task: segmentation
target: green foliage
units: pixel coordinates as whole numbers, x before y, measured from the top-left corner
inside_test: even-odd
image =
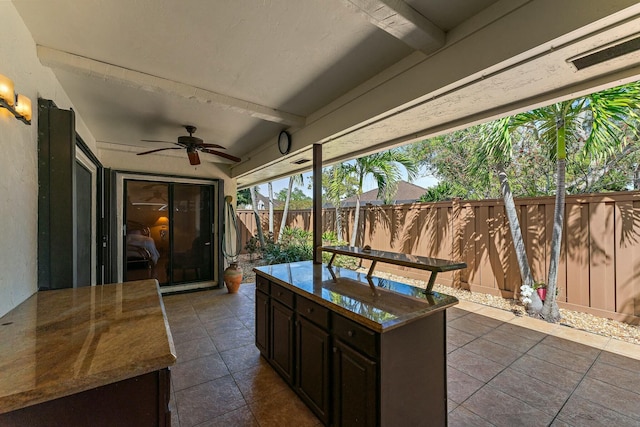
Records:
[[[306,195],[301,189],[296,187],[297,188],[292,189],[291,196],[290,194],[289,208],[294,210],[299,209],[307,209],[311,208],[312,204],[312,198]],[[281,201],[285,202],[286,201],[288,189],[284,188],[275,194],[275,199]]]
[[[237,193],[237,207],[249,205],[251,204],[251,196],[250,191],[247,187],[247,189],[239,190]]]
[[[443,181],[444,182],[439,182],[436,186],[430,187],[427,190],[419,199],[420,202],[433,202],[446,201],[451,200],[457,197],[461,198],[467,194],[465,190],[455,186],[449,182]]]

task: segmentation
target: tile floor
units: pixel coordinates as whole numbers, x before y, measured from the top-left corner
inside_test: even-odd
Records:
[[[449,426],[640,426],[640,347],[537,320],[517,317],[508,312],[466,302],[447,311],[448,391]],[[322,425],[262,358],[254,345],[254,285],[243,284],[238,294],[227,294],[224,289],[163,297],[178,357],[172,371],[172,391],[171,406],[173,427],[254,426],[318,426]]]

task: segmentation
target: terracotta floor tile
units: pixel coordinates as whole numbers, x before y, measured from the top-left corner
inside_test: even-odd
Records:
[[[546,345],[543,341],[535,346],[527,352],[527,355],[533,356],[550,363],[584,374],[591,366],[597,357],[597,354],[586,354],[578,353]]]
[[[249,344],[244,346],[224,351],[220,353],[230,372],[234,373],[256,365],[260,363],[260,355],[259,351],[255,346],[255,344]]]
[[[248,407],[249,406],[244,406],[239,408],[198,425],[197,427],[261,427]]]
[[[638,394],[640,400],[640,370],[632,371],[609,364],[603,362],[598,360],[587,373],[587,378],[595,379]]]
[[[218,335],[214,335],[212,338],[213,342],[217,349],[221,352],[255,343],[254,333],[245,327],[244,328]]]
[[[523,352],[520,352],[488,340],[481,337],[469,343],[463,347],[464,349],[485,357],[493,361],[506,366],[509,365],[522,356]]]
[[[576,390],[574,396],[580,397],[603,406],[609,409],[634,419],[640,424],[640,394],[611,385],[595,379],[585,378],[580,384]]]
[[[495,425],[477,415],[467,409],[462,405],[456,407],[453,411],[448,414],[448,427],[492,427]]]
[[[572,426],[581,427],[600,427],[604,426],[627,427],[638,427],[639,423],[638,421],[598,404],[580,397],[573,395],[559,413],[557,419],[568,423]]]
[[[511,335],[515,335],[526,338],[526,339],[533,340],[537,342],[542,340],[547,336],[545,333],[513,323],[514,322],[508,322],[510,323],[505,323],[496,328],[496,331],[502,331],[507,333]]]
[[[447,326],[464,332],[473,335],[477,337],[484,335],[494,329],[494,327],[486,325],[487,324],[480,323],[473,319],[468,315],[455,319],[451,321],[447,322]]]
[[[180,427],[191,427],[213,419],[246,405],[241,393],[232,377],[229,375],[187,389],[176,392],[176,396]]]
[[[567,391],[573,391],[583,378],[583,374],[576,372],[532,356],[525,354],[513,363],[510,367],[524,373],[528,376],[554,386],[559,387]]]
[[[547,345],[563,350],[574,353],[587,358],[593,361],[598,357],[601,352],[601,348],[561,337],[557,335],[549,335],[542,340],[541,343]],[[594,335],[592,334],[587,334],[586,339]],[[584,331],[579,331],[571,330],[578,334]],[[562,329],[568,329],[567,327]]]
[[[220,355],[216,354],[209,356],[192,360],[177,364],[172,367],[172,381],[176,392],[211,380],[229,375],[229,371],[226,364],[223,361]]]
[[[203,324],[209,335],[212,337],[229,333],[236,331],[248,329],[244,325],[238,318],[234,317],[228,317],[230,318],[219,319],[203,322]],[[253,327],[250,329],[253,330]]]
[[[452,343],[455,347],[461,347],[472,341],[477,338],[475,335],[468,333],[452,327],[447,327],[446,332],[446,337],[447,341]]]
[[[463,402],[486,384],[484,382],[450,366],[447,369],[447,393],[449,400],[450,400],[458,404]]]
[[[516,351],[523,353],[527,351],[537,344],[542,338],[538,339],[534,339],[519,335],[502,327],[499,327],[484,335],[482,338],[504,346]]]
[[[217,350],[211,339],[207,337],[208,338],[203,338],[175,343],[177,358],[177,363],[182,363],[191,360],[215,354],[217,354]]]
[[[466,401],[462,406],[485,419],[490,420],[493,425],[509,427],[518,426],[529,426],[536,427],[548,425],[553,419],[553,415],[548,414],[516,398],[504,393],[499,390],[489,386],[485,386]]]
[[[600,355],[598,359],[599,362],[606,363],[624,369],[634,372],[640,372],[640,360],[631,358],[621,355],[609,352],[610,351],[603,351]]]
[[[267,395],[262,399],[257,400],[249,404],[251,410],[261,427],[313,427],[318,426],[319,420],[315,416],[295,395],[288,387],[285,390]]]
[[[284,381],[271,367],[268,363],[264,362],[252,367],[232,374],[237,384],[245,399],[248,403],[258,400],[269,394],[282,391],[289,386]]]
[[[531,406],[536,408],[551,415],[555,415],[562,407],[569,397],[571,392],[546,383],[531,377],[521,372],[511,368],[507,368],[490,381],[489,385],[498,390],[513,397],[523,401]]]
[[[459,348],[448,355],[447,360],[448,365],[473,377],[486,383],[506,367],[504,365],[497,363],[487,358],[468,351],[463,348]]]

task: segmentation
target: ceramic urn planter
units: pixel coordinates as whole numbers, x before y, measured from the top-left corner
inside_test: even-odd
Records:
[[[243,278],[243,272],[237,263],[231,263],[228,268],[224,270],[223,277],[225,284],[227,287],[228,293],[237,293]]]

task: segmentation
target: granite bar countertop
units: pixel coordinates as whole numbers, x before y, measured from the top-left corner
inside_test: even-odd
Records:
[[[141,375],[173,365],[176,360],[176,354],[156,279],[116,284],[38,292],[0,319],[0,414]]]
[[[295,292],[371,329],[382,333],[407,323],[433,314],[459,303],[455,297],[435,292],[431,295],[424,294],[424,289],[373,276],[371,279],[376,291],[374,295],[365,273],[360,273],[344,268],[332,267],[334,279],[326,264],[314,264],[310,261],[263,266],[254,268],[255,273]]]

